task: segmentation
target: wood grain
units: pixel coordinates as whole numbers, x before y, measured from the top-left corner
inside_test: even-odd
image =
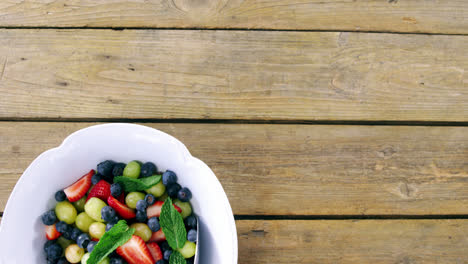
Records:
[[[104,30],[0,30],[0,65],[3,69],[0,79],[0,118],[147,118],[168,119],[172,118],[193,119],[370,120],[438,121],[468,121],[468,92],[467,88],[468,50],[468,36],[449,36],[316,32],[198,31],[132,30],[118,31]]]
[[[185,143],[192,154],[206,162],[214,171],[223,185],[235,214],[242,215],[425,215],[468,214],[468,127],[332,126],[322,125],[182,124],[145,124],[173,135]],[[38,154],[59,144],[70,133],[93,124],[88,123],[0,122],[0,211],[4,209],[5,202],[20,174]]]
[[[456,34],[468,34],[468,3],[463,0],[432,1],[422,0],[403,1],[395,0],[362,0],[358,1],[326,0],[299,0],[295,1],[285,0],[270,1],[250,0],[147,0],[143,1],[125,0],[120,1],[112,0],[99,1],[85,0],[32,0],[28,1],[0,1],[0,26],[81,27],[136,27],[203,28],[242,28],[320,30],[359,31],[416,32]]]
[[[381,263],[387,264],[446,263],[466,263],[468,240],[466,236],[468,229],[468,220],[352,220],[348,221],[237,221],[239,244],[239,264],[276,263]]]

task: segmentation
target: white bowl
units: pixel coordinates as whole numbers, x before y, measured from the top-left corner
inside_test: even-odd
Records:
[[[180,141],[165,133],[148,127],[131,124],[106,124],[89,127],[78,131],[67,137],[59,147],[46,151],[34,160],[18,181],[7,203],[0,227],[0,264],[46,263],[43,247],[45,240],[45,231],[40,219],[42,213],[55,207],[54,193],[74,182],[100,162],[109,159],[122,162],[128,162],[132,160],[151,161],[155,163],[160,171],[173,170],[178,176],[180,184],[191,189],[193,196],[191,202],[195,213],[199,216],[200,226],[199,256],[201,264],[237,264],[237,234],[231,207],[220,183],[209,167],[197,158],[192,157],[188,150]]]

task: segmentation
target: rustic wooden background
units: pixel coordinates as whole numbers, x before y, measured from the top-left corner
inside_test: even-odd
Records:
[[[239,240],[239,263],[468,263],[468,0],[267,0],[7,0],[0,3],[0,212],[4,209],[8,196],[23,171],[38,154],[59,144],[71,132],[101,122],[136,122],[163,130],[182,140],[195,156],[203,160],[215,171],[227,193],[236,218]]]

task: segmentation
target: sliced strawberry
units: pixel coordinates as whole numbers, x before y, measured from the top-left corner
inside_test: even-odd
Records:
[[[72,202],[78,201],[80,199],[86,194],[92,184],[91,179],[95,172],[96,171],[92,170],[90,172],[85,175],[77,181],[68,187],[64,189],[64,191],[69,201]]]
[[[103,201],[107,201],[108,198],[111,194],[110,189],[110,185],[107,181],[103,180],[102,180],[92,187],[89,194],[88,195],[87,200],[88,200],[93,197],[96,197],[102,200]]]
[[[155,217],[155,216],[158,217],[160,216],[162,205],[165,203],[162,201],[157,201],[152,205],[147,207],[147,216],[148,218]],[[174,204],[173,203],[174,208],[180,213],[182,212],[181,208]]]
[[[155,262],[148,248],[143,239],[137,236],[133,235],[131,239],[121,246],[116,249],[117,254],[124,258],[129,264],[154,264]]]
[[[46,232],[46,238],[49,240],[54,240],[61,236],[61,233],[58,232],[56,228],[55,224],[49,226],[45,226]]]
[[[154,261],[156,262],[163,259],[163,254],[160,248],[157,243],[153,242],[149,243],[148,242],[147,246],[152,256]]]
[[[98,242],[100,240],[96,238],[91,238],[92,241],[94,241]]]
[[[157,232],[153,232],[151,238],[147,241],[151,242],[155,242],[158,243],[162,242],[166,240],[165,234],[163,233],[162,229],[158,230]]]
[[[125,203],[125,196],[124,192],[120,193],[122,194],[116,199],[122,203]]]
[[[127,219],[135,218],[136,216],[135,211],[124,204],[118,201],[117,199],[110,195],[107,200],[108,203],[122,218]]]

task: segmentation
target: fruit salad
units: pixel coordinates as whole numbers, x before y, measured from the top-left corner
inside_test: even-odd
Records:
[[[190,264],[194,262],[197,239],[197,219],[193,213],[190,201],[192,194],[189,189],[178,184],[176,172],[168,170],[161,174],[153,162],[132,161],[127,164],[107,160],[98,164],[96,169],[90,171],[73,184],[55,193],[56,204],[54,209],[45,212],[41,217],[45,230],[47,241],[44,245],[45,259],[52,264],[76,263],[89,264]]]

